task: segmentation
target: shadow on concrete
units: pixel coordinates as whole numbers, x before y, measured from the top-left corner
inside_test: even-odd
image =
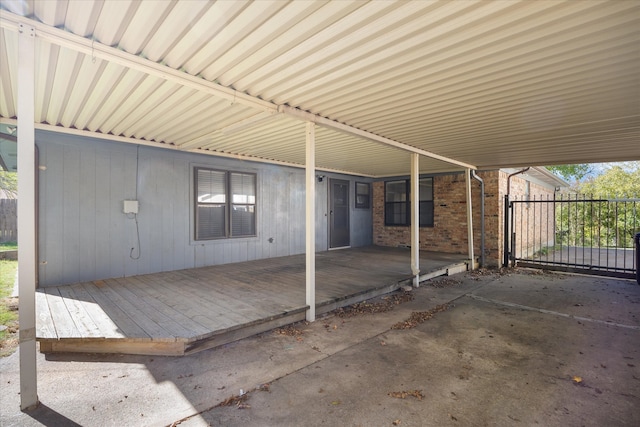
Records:
[[[51,427],[82,427],[81,425],[73,421],[61,414],[50,408],[44,404],[40,403],[36,408],[30,410],[22,411],[27,415],[44,426]]]

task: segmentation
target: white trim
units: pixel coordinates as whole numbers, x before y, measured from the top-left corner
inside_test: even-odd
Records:
[[[452,159],[406,144],[342,123],[308,112],[292,107],[284,105],[279,105],[278,111],[301,120],[314,122],[320,126],[329,128],[385,145],[390,146],[438,160],[451,164],[466,168],[476,169],[476,167],[470,164]]]
[[[316,180],[315,169],[315,124],[309,121],[306,125],[306,163],[306,216],[305,220],[306,236],[306,305],[308,306],[306,314],[306,320],[310,322],[315,321],[315,313],[316,309],[315,304],[316,297],[315,292],[315,193],[315,184]]]
[[[59,133],[86,137],[91,138],[146,146],[190,153],[247,161],[259,163],[272,164],[302,169],[306,166],[301,164],[290,162],[238,154],[229,153],[200,149],[200,148],[184,150],[177,146],[166,143],[143,140],[132,137],[114,136],[116,135],[98,133],[86,130],[81,130],[40,123],[35,123],[35,129],[40,130]],[[376,175],[362,174],[357,174],[352,171],[337,169],[317,167],[315,171],[320,171],[359,177],[378,178]],[[17,125],[17,120],[8,118],[0,118],[0,123],[6,124]]]
[[[20,24],[18,39],[18,143],[17,149],[19,206],[18,207],[18,260],[19,311],[20,315],[19,330],[20,390],[20,406],[23,411],[38,405],[37,386],[36,339],[35,291],[36,287],[36,238],[35,227],[36,223],[35,140],[34,118],[35,114],[35,31],[33,27]]]
[[[470,264],[469,270],[475,270],[474,247],[473,224],[472,202],[471,181],[471,170],[467,169],[465,173],[466,200],[467,210],[468,254],[469,254]]]
[[[419,212],[419,204],[420,199],[419,194],[419,184],[420,180],[419,173],[419,155],[416,153],[411,153],[411,167],[410,190],[411,224],[410,228],[411,238],[411,266],[412,274],[414,277],[414,286],[419,287],[420,265],[419,231],[420,227],[419,221],[420,217]]]

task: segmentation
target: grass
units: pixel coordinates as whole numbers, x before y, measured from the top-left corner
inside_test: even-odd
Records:
[[[554,246],[550,246],[544,247],[535,252],[533,256],[535,257],[539,257],[546,256],[552,252],[553,252],[559,249],[560,248],[559,244]]]
[[[17,250],[18,248],[17,242],[1,242],[0,245],[0,251],[6,251]]]
[[[17,267],[17,261],[9,260],[0,260],[0,325],[6,326],[7,329],[0,331],[0,357],[4,357],[13,353],[17,347],[18,341],[18,303],[17,298],[11,297],[13,291]]]

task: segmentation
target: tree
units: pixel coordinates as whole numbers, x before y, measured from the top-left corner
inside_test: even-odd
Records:
[[[5,198],[17,198],[17,173],[15,172],[0,171],[0,191],[4,192]]]
[[[626,248],[633,248],[633,238],[636,232],[640,231],[640,161],[605,165],[602,173],[576,184],[577,194],[561,196],[556,212],[556,219],[560,229],[565,230],[559,243],[576,246],[613,247]],[[568,200],[567,204],[561,201]]]
[[[593,177],[578,185],[578,189],[580,193],[590,195],[601,198],[640,198],[640,161],[632,161],[615,164],[605,165],[605,172]]]
[[[547,169],[553,173],[560,176],[567,181],[573,181],[571,180],[579,181],[589,174],[593,172],[594,169],[592,165],[588,164],[571,164],[569,165],[562,165],[546,166]]]

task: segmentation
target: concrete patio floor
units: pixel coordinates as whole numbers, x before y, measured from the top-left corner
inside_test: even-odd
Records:
[[[412,291],[416,299],[395,306],[392,311],[348,317],[327,316],[311,324],[297,324],[298,333],[268,332],[220,347],[184,357],[63,354],[38,356],[40,408],[27,413],[19,412],[18,354],[0,361],[1,382],[0,407],[2,426],[72,425],[93,426],[303,426],[485,426],[541,425],[548,426],[640,426],[640,288],[635,281],[550,273],[521,269],[504,274],[470,272],[434,280]],[[450,305],[413,329],[391,329],[394,324],[408,319],[412,312],[426,312],[445,302]],[[217,406],[241,391],[248,392],[241,405]]]

